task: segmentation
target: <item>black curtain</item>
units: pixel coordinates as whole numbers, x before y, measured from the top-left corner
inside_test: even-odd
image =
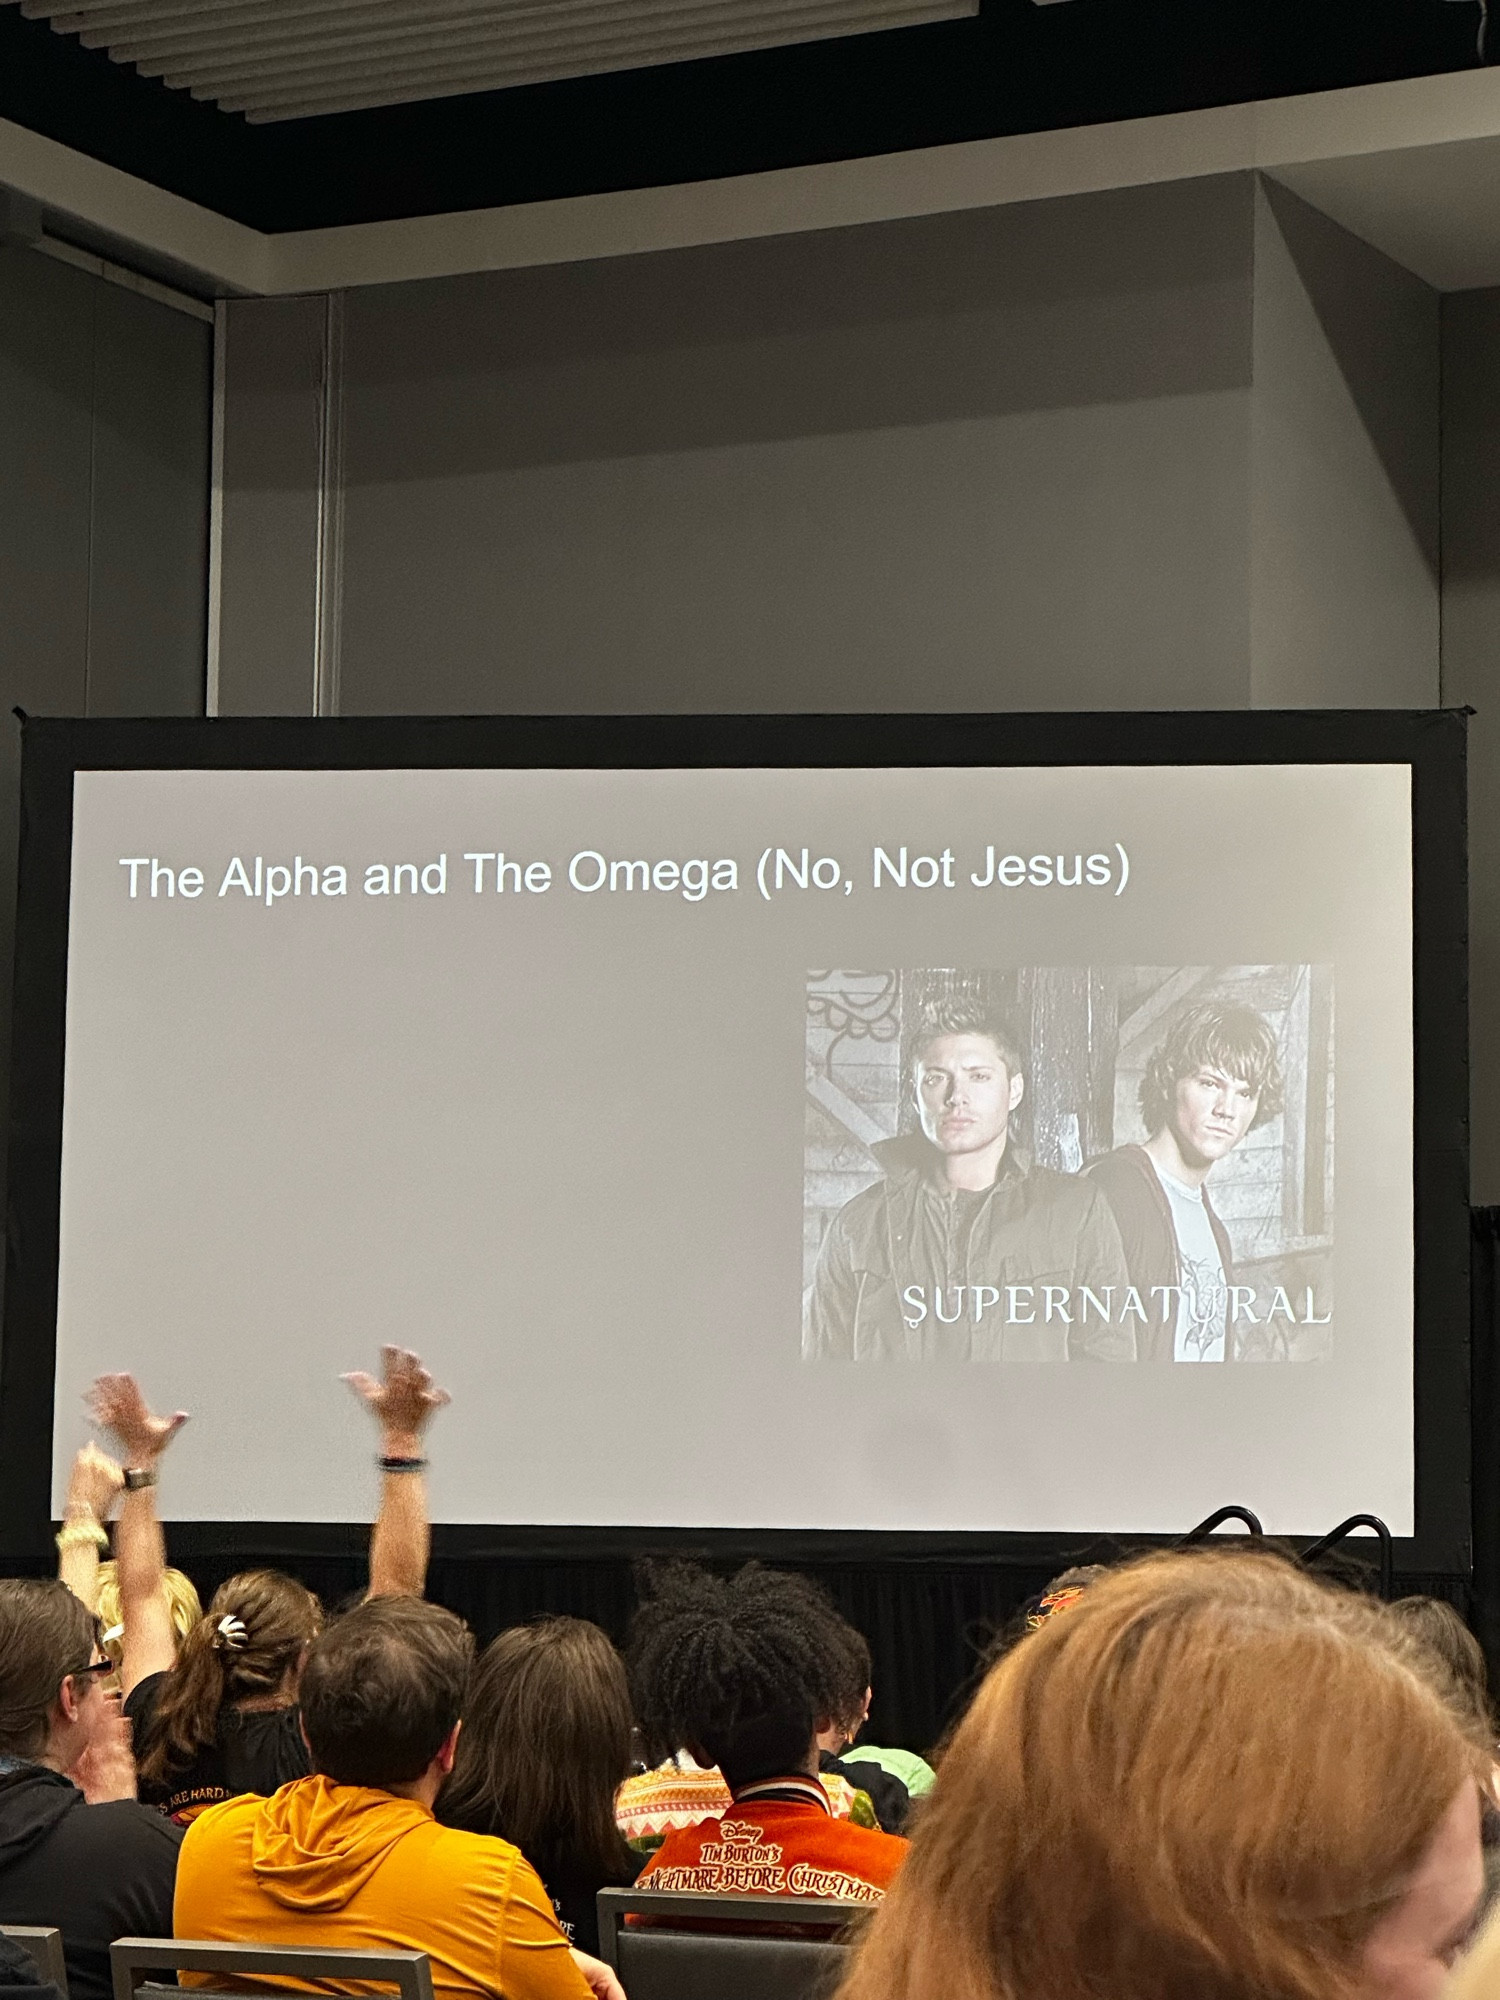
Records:
[[[960,1711],[989,1647],[1019,1609],[1061,1566],[1057,1558],[1030,1564],[1007,1559],[936,1559],[785,1562],[777,1553],[771,1559],[817,1578],[871,1645],[874,1694],[868,1741],[929,1750]],[[637,1599],[635,1564],[627,1555],[597,1559],[453,1550],[454,1536],[436,1530],[427,1595],[466,1617],[482,1643],[504,1628],[542,1613],[562,1613],[591,1619],[623,1643]],[[259,1564],[287,1568],[335,1606],[363,1590],[367,1573],[363,1533],[353,1534],[338,1552],[329,1552],[326,1536],[269,1527],[225,1537],[203,1523],[168,1527],[169,1557],[191,1576],[205,1598],[234,1571]],[[1107,1543],[1078,1548],[1072,1560],[1106,1560],[1118,1549]],[[722,1570],[734,1565],[709,1545],[700,1552]]]
[[[1471,1216],[1471,1380],[1472,1579],[1470,1622],[1486,1653],[1492,1687],[1500,1691],[1500,1453],[1497,1449],[1497,1426],[1500,1422],[1500,1206],[1473,1209]]]

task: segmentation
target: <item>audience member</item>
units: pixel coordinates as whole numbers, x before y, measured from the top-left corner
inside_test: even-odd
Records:
[[[72,2000],[111,2000],[108,1945],[121,1935],[169,1935],[180,1834],[157,1813],[136,1803],[128,1734],[117,1699],[102,1684],[113,1668],[98,1643],[96,1619],[61,1581],[0,1580],[0,1923],[54,1927],[61,1930]]]
[[[123,1662],[124,1620],[117,1564],[113,1559],[99,1563],[98,1569],[96,1610],[101,1626],[101,1644],[119,1669]],[[182,1571],[168,1566],[162,1576],[162,1589],[174,1637],[180,1652],[181,1642],[205,1615],[196,1587]]]
[[[685,1564],[657,1571],[651,1593],[636,1615],[629,1653],[631,1681],[642,1729],[659,1744],[683,1743],[699,1762],[720,1767],[734,1803],[720,1817],[668,1833],[640,1880],[667,1889],[728,1890],[876,1902],[902,1863],[907,1843],[888,1834],[834,1819],[818,1777],[818,1733],[830,1727],[850,1686],[847,1628],[822,1593],[803,1579],[750,1564],[728,1582]]]
[[[160,1460],[187,1417],[155,1418],[132,1376],[101,1377],[91,1397],[96,1421],[117,1434],[129,1463],[116,1538],[123,1622],[121,1679],[135,1736],[142,1797],[184,1824],[207,1806],[243,1792],[269,1793],[309,1770],[297,1709],[298,1676],[306,1647],[321,1625],[321,1606],[304,1585],[273,1571],[252,1571],[228,1579],[179,1649],[164,1589],[165,1547],[154,1498]],[[428,1541],[421,1437],[428,1420],[447,1401],[415,1354],[387,1347],[382,1384],[363,1374],[347,1378],[382,1426],[383,1504],[372,1535],[370,1595],[420,1593],[424,1587]]]
[[[77,1452],[71,1470],[61,1527],[55,1539],[59,1557],[58,1576],[91,1612],[97,1612],[101,1561],[110,1544],[107,1523],[123,1487],[123,1469],[92,1441]]]
[[[599,1888],[634,1884],[643,1858],[629,1847],[615,1822],[614,1801],[631,1761],[632,1715],[624,1665],[607,1635],[594,1624],[568,1617],[549,1617],[503,1632],[482,1654],[470,1686],[454,1767],[437,1800],[436,1815],[444,1825],[499,1837],[519,1848],[540,1875],[568,1941],[593,1954],[598,1948],[596,1896]]]
[[[873,1696],[870,1649],[862,1634],[846,1623],[842,1626],[848,1678],[833,1720],[818,1733],[819,1776],[840,1776],[869,1799],[877,1825],[886,1833],[902,1834],[910,1810],[911,1792],[900,1776],[854,1748],[856,1740],[868,1717]]]
[[[314,1770],[265,1799],[248,1795],[208,1809],[187,1829],[178,1876],[175,1917],[178,1936],[362,1949],[416,1949],[428,1952],[439,1996],[504,1996],[504,2000],[584,2000],[589,1989],[619,1995],[608,1970],[570,1951],[536,1871],[512,1843],[438,1824],[432,1807],[452,1767],[473,1660],[473,1638],[453,1614],[410,1597],[373,1598],[327,1627],[312,1643],[301,1681],[301,1714]]]
[[[1197,1552],[1151,1558],[1110,1575],[999,1660],[951,1741],[903,1871],[851,1964],[839,2000],[1093,2000],[1433,2000],[1469,1932],[1482,1888],[1478,1788],[1488,1757],[1479,1733],[1416,1669],[1404,1630],[1376,1602],[1330,1589],[1276,1557]]]
[[[1402,1628],[1430,1664],[1439,1684],[1472,1715],[1487,1738],[1494,1739],[1495,1723],[1484,1651],[1453,1605],[1429,1596],[1417,1595],[1396,1600],[1388,1608],[1389,1614]]]

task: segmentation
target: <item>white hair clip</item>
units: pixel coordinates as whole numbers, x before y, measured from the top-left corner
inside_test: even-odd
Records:
[[[249,1633],[243,1621],[233,1614],[227,1614],[218,1621],[214,1642],[215,1648],[233,1651],[243,1650],[249,1643]]]
[[[122,1639],[124,1634],[124,1623],[117,1623],[103,1632],[101,1636],[101,1644],[108,1645]]]

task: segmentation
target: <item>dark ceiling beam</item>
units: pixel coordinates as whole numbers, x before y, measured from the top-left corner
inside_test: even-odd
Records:
[[[236,219],[269,231],[321,227],[690,181],[1392,80],[1474,67],[1478,7],[1449,0],[1074,0],[1040,7],[1031,0],[985,0],[978,17],[791,47],[259,126],[129,70],[10,6],[0,6],[0,115]]]

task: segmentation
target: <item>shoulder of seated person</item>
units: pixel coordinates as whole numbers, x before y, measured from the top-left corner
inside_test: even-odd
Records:
[[[95,1839],[105,1838],[113,1843],[133,1829],[139,1829],[141,1838],[163,1838],[173,1847],[180,1845],[184,1831],[152,1806],[133,1800],[114,1800],[86,1806],[81,1815],[71,1815],[60,1824],[84,1833]]]

